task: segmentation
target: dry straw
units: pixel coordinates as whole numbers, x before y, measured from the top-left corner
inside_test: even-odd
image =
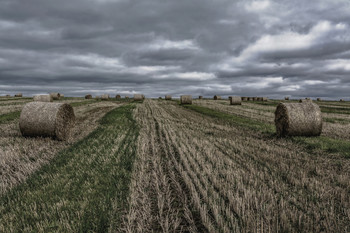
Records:
[[[109,95],[108,94],[105,94],[101,95],[101,100],[109,100]]]
[[[242,100],[241,97],[237,96],[231,96],[229,97],[230,99],[230,105],[241,105],[242,103],[241,104]]]
[[[221,96],[215,95],[213,99],[216,100],[221,100],[222,99]]]
[[[59,100],[61,96],[60,93],[50,93],[51,97],[52,95],[53,100]]]
[[[165,100],[172,100],[172,96],[170,95],[166,95],[165,98]]]
[[[85,99],[92,99],[92,95],[91,94],[87,94],[86,96],[85,94]]]
[[[51,95],[47,94],[48,95],[38,95],[34,96],[33,100],[36,102],[53,102],[53,99]]]
[[[278,136],[319,136],[322,131],[322,118],[321,111],[318,105],[311,102],[305,103],[280,103],[277,107],[275,113],[275,120],[276,132]]]
[[[19,124],[20,130],[23,136],[46,136],[53,137],[59,140],[67,140],[71,137],[71,133],[75,123],[75,117],[73,108],[69,104],[63,103],[56,103],[34,102],[30,102],[25,105],[22,110],[20,117]]]
[[[180,95],[180,100],[181,104],[192,104],[192,95],[182,95],[181,97]]]
[[[144,99],[142,94],[134,94],[134,101],[142,101]]]
[[[23,97],[22,93],[18,93],[13,96],[15,97]]]

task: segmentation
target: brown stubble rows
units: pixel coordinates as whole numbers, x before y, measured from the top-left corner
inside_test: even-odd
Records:
[[[162,225],[162,230],[189,229],[195,231],[203,225],[210,232],[261,232],[294,231],[313,232],[349,232],[350,210],[350,164],[348,160],[336,155],[320,154],[311,154],[291,142],[282,139],[270,138],[253,131],[231,126],[180,107],[172,102],[146,100],[143,105],[139,105],[135,116],[144,128],[139,141],[139,158],[136,166],[130,197],[131,208],[126,220],[129,232],[145,229],[150,229],[157,224]],[[189,206],[187,210],[182,210],[181,206]],[[177,205],[181,210],[174,209]],[[183,203],[178,203],[183,198]]]
[[[119,105],[109,102],[104,103],[96,103],[74,107],[76,118],[76,124],[73,130],[73,140],[66,142],[59,141],[48,138],[29,138],[22,137],[18,125],[18,119],[17,119],[6,124],[0,124],[0,130],[2,133],[0,136],[0,145],[1,149],[0,154],[0,194],[1,194],[27,179],[29,175],[38,169],[44,164],[48,163],[55,155],[59,151],[69,146],[73,143],[85,137],[98,126],[98,120],[106,113]]]

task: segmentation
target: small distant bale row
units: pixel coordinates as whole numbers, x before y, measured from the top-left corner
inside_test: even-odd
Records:
[[[71,133],[75,123],[75,117],[73,108],[69,104],[63,103],[56,103],[34,102],[30,102],[25,105],[22,110],[19,121],[19,127],[21,132],[23,136],[44,137],[53,137],[59,140],[67,140],[71,137]]]
[[[13,96],[15,97],[23,97],[23,94],[22,93],[18,93]]]
[[[281,137],[286,136],[319,136],[322,131],[322,118],[321,111],[318,105],[313,103],[310,99],[301,103],[280,103],[277,107],[275,113],[275,118],[276,134]]]
[[[33,100],[36,102],[53,102],[53,99],[51,95],[47,94],[48,95],[37,95],[33,97]]]
[[[191,106],[192,102],[192,95],[184,95],[180,96],[180,103],[183,104],[190,104]]]
[[[242,101],[268,101],[268,98],[266,97],[241,97]]]

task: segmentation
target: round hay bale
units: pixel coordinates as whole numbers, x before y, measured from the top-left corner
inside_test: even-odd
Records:
[[[145,99],[145,95],[142,94],[142,99]]]
[[[129,99],[129,96],[125,96],[125,99]]]
[[[120,95],[116,95],[116,99],[121,99],[121,96]]]
[[[199,96],[199,99],[203,99],[203,96]]]
[[[241,97],[237,96],[229,96],[231,97],[230,100],[230,105],[241,105],[242,103],[241,104],[242,100]]]
[[[60,98],[63,99],[64,98],[64,94],[60,94]]]
[[[51,97],[52,95],[53,100],[59,100],[61,96],[61,94],[59,93],[50,93]]]
[[[247,97],[247,101],[253,101],[253,97]]]
[[[268,100],[268,97],[262,97],[262,101],[265,102],[269,101]]]
[[[101,100],[109,100],[109,95],[108,94],[105,94],[101,95]]]
[[[340,102],[345,102],[345,100],[344,99],[340,99]]]
[[[263,98],[261,97],[256,97],[256,100],[259,101],[263,101]]]
[[[166,95],[165,98],[165,100],[172,100],[172,96],[170,95]]]
[[[92,95],[91,94],[87,94],[86,96],[85,94],[85,99],[92,99]]]
[[[13,96],[15,97],[23,97],[23,94],[22,93],[18,93]]]
[[[247,101],[248,99],[248,97],[241,97],[242,101]]]
[[[142,101],[144,99],[142,94],[134,94],[134,101]]]
[[[181,104],[190,104],[191,106],[192,102],[192,95],[182,95],[181,97],[180,95],[180,100]]]
[[[257,97],[252,97],[253,102],[254,101],[257,101]]]
[[[317,98],[317,101],[321,101],[321,98]]]
[[[34,96],[33,100],[36,102],[53,102],[53,99],[51,95],[47,94],[48,95],[38,95]]]
[[[289,97],[286,97],[283,99],[288,100],[289,100]]]
[[[311,102],[306,103],[280,103],[277,107],[275,113],[275,120],[276,132],[278,136],[319,136],[322,131],[322,118],[321,111],[318,105]]]
[[[216,100],[221,100],[222,99],[221,96],[219,96],[215,95],[213,99]]]
[[[19,124],[20,130],[23,136],[46,136],[55,138],[59,140],[68,140],[71,136],[71,130],[73,129],[75,122],[75,117],[73,108],[69,104],[63,103],[56,103],[34,102],[30,102],[25,105],[22,110],[20,117]]]

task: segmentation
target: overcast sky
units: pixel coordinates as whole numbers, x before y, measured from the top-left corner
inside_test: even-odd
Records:
[[[299,97],[350,98],[350,0],[323,0],[317,1],[295,0],[261,0],[257,1],[213,0],[0,0],[0,95],[21,92],[28,95],[58,91],[68,96],[80,96],[90,93],[94,95],[103,93],[129,95],[136,93],[143,93],[150,98],[170,94],[174,96],[186,94],[210,96],[215,95],[268,96],[273,99],[285,96]]]

